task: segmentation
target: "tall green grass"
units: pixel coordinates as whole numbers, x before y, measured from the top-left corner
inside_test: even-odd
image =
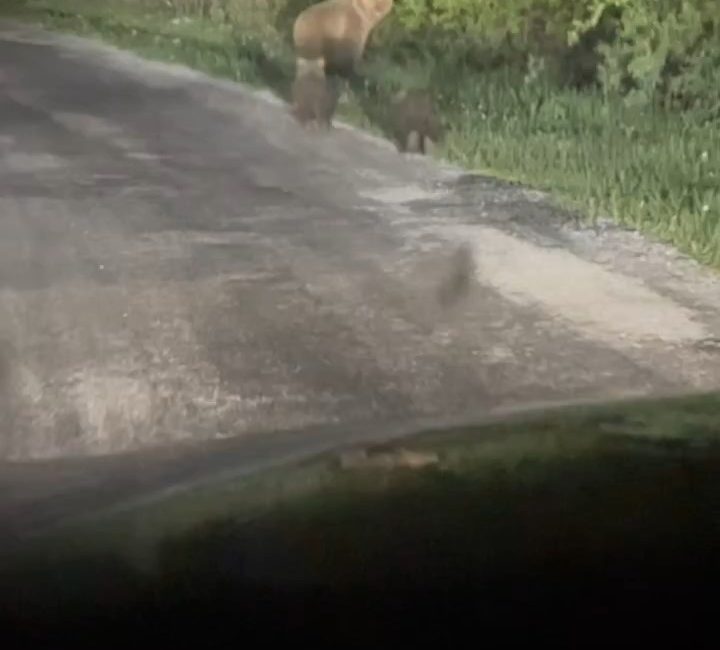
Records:
[[[512,81],[499,75],[494,78],[477,76],[462,86],[452,107],[452,130],[447,145],[447,156],[468,166],[494,170],[552,191],[576,204],[592,217],[606,216],[672,243],[703,262],[720,267],[720,130],[717,124],[698,124],[683,116],[654,109],[635,110],[607,101],[595,94],[555,89],[538,82]]]
[[[546,74],[524,75],[507,69],[481,72],[458,64],[451,51],[445,60],[418,57],[409,63],[406,53],[394,51],[391,39],[384,50],[379,44],[369,49],[365,69],[372,84],[354,93],[354,103],[341,109],[344,117],[382,131],[384,112],[392,92],[403,86],[429,82],[437,92],[449,135],[438,153],[453,162],[546,189],[558,199],[592,218],[606,217],[670,243],[704,263],[720,268],[720,130],[718,122],[703,122],[693,115],[652,108],[629,108],[602,95],[599,91],[573,91],[550,81]],[[301,8],[305,0],[238,0],[229,4],[207,0],[108,0],[101,4],[87,0],[28,0],[13,10],[54,27],[98,36],[151,57],[181,62],[211,73],[246,82],[270,86],[285,97],[294,69],[286,32],[288,17],[280,15],[293,1]]]

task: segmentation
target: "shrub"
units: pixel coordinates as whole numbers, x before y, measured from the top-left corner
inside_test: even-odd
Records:
[[[576,22],[574,31],[570,35],[571,40],[594,28],[611,12],[618,17],[616,30],[612,38],[597,47],[601,58],[599,65],[599,78],[606,93],[622,96],[629,105],[642,106],[657,103],[670,107],[704,111],[708,117],[717,116],[720,105],[720,13],[715,0],[595,0],[589,20]]]
[[[629,106],[659,103],[667,107],[700,110],[708,119],[720,113],[720,14],[716,0],[505,0],[404,0],[396,6],[391,20],[381,28],[379,36],[385,45],[392,46],[406,57],[423,55],[442,59],[447,66],[466,65],[480,70],[513,63],[526,69],[542,61],[541,66],[562,82],[580,86],[597,81],[606,93],[623,97]]]

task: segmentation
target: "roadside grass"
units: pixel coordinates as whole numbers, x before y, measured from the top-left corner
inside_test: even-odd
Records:
[[[462,166],[547,190],[561,205],[578,211],[590,219],[609,218],[668,243],[704,263],[720,268],[720,130],[716,121],[702,122],[696,115],[627,108],[592,91],[576,91],[556,86],[542,72],[523,76],[506,69],[481,72],[440,60],[409,59],[389,42],[388,49],[370,46],[364,69],[370,84],[350,92],[350,101],[340,106],[341,117],[378,133],[386,132],[385,119],[389,98],[398,88],[427,83],[436,91],[449,134],[437,154]],[[236,14],[201,18],[187,14],[208,3],[115,0],[99,3],[88,0],[26,0],[7,9],[10,13],[58,29],[95,36],[153,58],[180,62],[213,74],[271,88],[287,99],[294,67],[284,23],[280,29],[271,3],[245,3],[252,8]]]

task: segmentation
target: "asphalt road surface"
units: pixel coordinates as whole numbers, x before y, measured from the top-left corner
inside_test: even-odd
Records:
[[[714,337],[720,334],[720,299],[716,276],[662,246],[621,230],[581,228],[549,206],[542,195],[441,166],[427,159],[399,155],[389,143],[342,126],[325,135],[303,132],[278,99],[180,68],[149,62],[91,42],[0,23],[0,438],[4,496],[23,500],[44,466],[70,478],[81,455],[99,486],[112,454],[142,450],[145,457],[174,458],[176,444],[189,441],[208,458],[216,440],[231,440],[235,463],[252,456],[241,440],[267,446],[266,458],[282,455],[271,441],[283,439],[297,451],[349,439],[351,431],[377,432],[427,420],[473,418],[530,404],[705,390],[720,385],[720,366]]]

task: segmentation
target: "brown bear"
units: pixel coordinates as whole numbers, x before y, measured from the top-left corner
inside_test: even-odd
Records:
[[[356,67],[362,57],[370,33],[390,12],[393,6],[393,0],[325,0],[307,8],[298,15],[293,26],[293,41],[298,64],[300,60],[313,61],[321,60],[326,74],[340,76],[348,78],[356,72]]]
[[[444,129],[436,113],[430,92],[424,89],[413,89],[397,93],[393,99],[391,110],[391,125],[392,133],[399,152],[431,154],[433,145],[437,143],[443,137]]]
[[[313,123],[318,127],[328,129],[332,127],[332,119],[338,103],[338,89],[334,83],[326,77],[322,65],[314,61],[307,61],[303,60],[298,63],[297,75],[292,86],[292,114],[302,126],[307,126]]]

